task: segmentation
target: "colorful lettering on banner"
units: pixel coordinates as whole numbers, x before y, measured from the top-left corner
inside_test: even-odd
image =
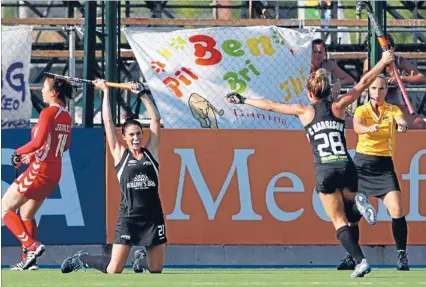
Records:
[[[248,66],[241,69],[238,73],[238,74],[234,72],[228,72],[224,74],[223,80],[228,81],[229,84],[231,89],[232,90],[236,92],[241,94],[242,93],[246,90],[247,86],[247,82],[249,82],[253,79],[249,77],[252,74],[256,76],[260,76],[260,72],[257,69],[251,62],[250,60],[246,60],[245,63]]]
[[[175,75],[179,80],[176,79],[172,77],[167,77],[167,78],[163,80],[163,83],[167,85],[174,93],[177,97],[182,97],[183,95],[182,91],[178,88],[181,82],[187,86],[191,85],[192,83],[193,82],[189,79],[197,80],[200,78],[195,74],[188,68],[182,67],[180,71],[175,71]]]
[[[300,76],[296,78],[292,77],[291,75],[287,81],[281,82],[279,86],[280,90],[285,90],[286,94],[284,98],[286,102],[287,101],[290,101],[293,96],[289,84],[290,82],[291,87],[296,95],[298,96],[304,89],[304,85],[306,82],[306,78],[304,74],[304,70],[302,67],[299,71]]]
[[[194,43],[194,50],[195,48],[194,54],[197,58],[195,61],[196,64],[203,66],[209,66],[217,64],[222,60],[222,55],[220,51],[215,48],[216,42],[212,37],[205,35],[195,35],[189,38],[190,43]],[[210,57],[204,58],[208,52]],[[205,44],[203,45],[199,43]]]
[[[271,56],[275,54],[275,50],[273,48],[269,37],[265,36],[261,36],[263,37],[255,38],[251,38],[246,41],[247,45],[250,50],[251,53],[256,56],[261,56],[262,54],[259,48],[259,43],[261,43],[264,51],[265,56],[266,55]]]
[[[272,26],[266,27],[217,27],[166,32],[158,34],[144,31],[134,28],[125,29],[126,35],[143,73],[148,75],[146,80],[156,101],[159,110],[162,115],[164,126],[172,128],[205,128],[205,125],[201,125],[188,98],[194,93],[200,95],[218,110],[223,112],[218,120],[220,128],[264,128],[294,129],[303,128],[297,118],[286,115],[278,116],[267,113],[258,113],[252,106],[232,107],[220,96],[230,92],[237,92],[249,98],[263,98],[275,101],[299,104],[309,104],[308,97],[297,97],[304,94],[306,76],[303,71],[309,71],[312,40],[310,36],[293,30]],[[161,62],[167,65],[161,67],[154,62]],[[173,116],[180,113],[178,120]],[[214,113],[207,116],[215,121],[212,117]],[[177,113],[170,113],[173,109]]]
[[[151,68],[157,73],[165,72],[165,70],[166,64],[159,61],[151,61]]]
[[[2,69],[1,84],[2,92],[1,99],[2,121],[2,128],[24,128],[30,126],[32,104],[29,96],[28,98],[29,90],[28,81],[31,56],[32,30],[31,26],[22,25],[18,27],[6,26],[2,26],[2,46],[9,48],[2,51]]]

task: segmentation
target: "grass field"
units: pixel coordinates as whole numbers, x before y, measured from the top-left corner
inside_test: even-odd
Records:
[[[185,269],[166,269],[163,274],[136,274],[127,269],[123,274],[107,275],[92,270],[63,274],[58,270],[42,269],[38,271],[11,271],[2,269],[2,287],[9,287],[50,286],[54,287],[67,286],[75,287],[86,286],[103,286],[107,287],[134,286],[158,287],[189,286],[228,286],[232,287],[245,286],[336,286],[340,287],[351,286],[404,286],[411,287],[426,286],[426,269],[414,269],[409,272],[398,272],[393,269],[375,269],[364,278],[349,279],[350,271],[338,271],[331,269]]]

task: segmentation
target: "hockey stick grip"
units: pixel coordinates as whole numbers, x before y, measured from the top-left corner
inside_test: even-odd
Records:
[[[106,82],[106,86],[109,87],[113,88],[126,89],[130,89],[130,86],[129,85],[124,83],[120,83]],[[94,83],[93,81],[92,83]]]
[[[415,112],[410,99],[408,96],[405,86],[400,77],[399,72],[395,64],[393,62],[392,67],[393,73],[394,75],[401,92],[403,98],[408,108],[409,112],[412,116]],[[377,37],[378,41],[383,50],[386,51],[388,50],[389,44],[386,38],[382,37]]]

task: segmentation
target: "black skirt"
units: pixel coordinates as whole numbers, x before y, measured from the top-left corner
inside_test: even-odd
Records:
[[[392,157],[368,155],[359,153],[356,153],[354,160],[357,170],[358,178],[358,191],[367,194],[368,197],[379,197],[395,190],[400,191],[399,183],[394,168]]]

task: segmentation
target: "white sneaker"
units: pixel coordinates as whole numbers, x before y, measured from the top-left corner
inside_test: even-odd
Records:
[[[355,270],[351,275],[350,277],[352,278],[361,277],[365,277],[363,276],[371,272],[371,268],[366,259],[363,259],[357,266],[356,264]]]
[[[355,197],[355,200],[357,208],[361,214],[366,220],[369,224],[374,225],[377,221],[377,212],[374,207],[370,204],[366,195],[362,193],[357,193]]]

